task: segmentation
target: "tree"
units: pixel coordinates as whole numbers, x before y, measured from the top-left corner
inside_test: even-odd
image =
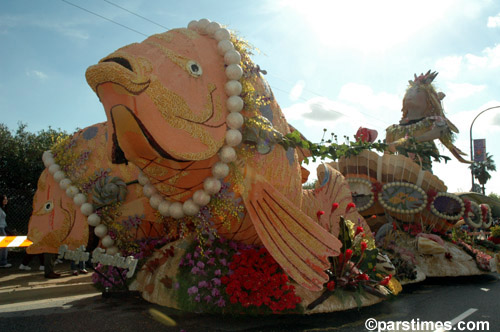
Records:
[[[485,192],[485,185],[487,181],[492,177],[489,171],[496,171],[496,166],[492,156],[486,153],[486,160],[479,162],[475,162],[468,167],[472,170],[473,175],[478,181],[481,185],[482,193],[484,196]]]
[[[54,144],[58,138],[67,136],[66,132],[60,130],[55,130],[51,128],[34,133],[26,131],[27,124],[19,123],[17,130],[12,133],[5,124],[0,124],[0,193],[5,194],[10,198],[7,210],[9,228],[15,229],[20,233],[26,234],[28,221],[31,214],[32,200],[37,187],[38,180],[44,168],[44,165],[41,158],[44,151],[48,150]]]
[[[488,196],[491,198],[492,198],[497,201],[500,202],[500,195],[496,193],[492,193],[494,192],[490,193]]]

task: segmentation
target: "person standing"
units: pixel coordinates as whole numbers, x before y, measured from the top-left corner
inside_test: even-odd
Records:
[[[0,236],[5,236],[7,235],[6,230],[7,226],[6,219],[6,214],[4,210],[4,209],[8,202],[8,199],[6,195],[2,194],[0,194],[1,201],[0,202]],[[7,260],[8,252],[8,248],[0,248],[0,268],[9,268],[13,265],[9,264]]]

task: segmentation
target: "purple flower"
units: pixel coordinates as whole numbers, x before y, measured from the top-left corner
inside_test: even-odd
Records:
[[[189,295],[193,295],[198,293],[198,288],[195,286],[193,286],[188,289],[188,293]]]
[[[221,271],[222,270],[218,269],[214,271],[214,275],[217,276],[221,276]]]
[[[179,282],[176,282],[174,285],[174,289],[176,289],[176,290],[180,288],[180,286]]]
[[[194,258],[198,258],[200,256],[198,252],[196,252],[198,251],[194,252],[193,256]]]
[[[215,259],[216,258],[212,257],[207,261],[207,265],[215,265]]]
[[[229,243],[230,248],[234,250],[237,250],[238,248],[237,243],[236,243],[232,241]]]
[[[222,254],[223,250],[220,248],[216,248],[215,251],[216,255],[219,256]]]
[[[205,265],[202,261],[198,261],[197,264],[197,268],[198,266],[201,270],[202,269],[206,266]]]
[[[220,292],[219,289],[215,288],[213,288],[211,293],[213,297],[217,297],[220,296]]]
[[[200,270],[198,267],[195,266],[191,269],[191,273],[193,274],[197,274],[201,271]]]
[[[227,304],[225,304],[225,300],[221,297],[220,297],[216,304],[220,307],[223,307]]]
[[[189,266],[194,266],[194,260],[190,259],[188,263]]]
[[[221,285],[221,280],[218,278],[213,278],[212,281],[214,284],[214,285],[219,286]]]
[[[210,303],[212,302],[212,297],[209,295],[207,295],[203,298],[205,302]]]
[[[191,253],[187,253],[185,256],[185,257],[187,260],[191,260],[192,258],[192,257]]]
[[[199,282],[198,285],[199,288],[206,288],[210,285],[209,284],[207,281],[203,280]]]
[[[199,302],[201,301],[201,297],[199,293],[194,299],[194,301]]]
[[[227,260],[224,258],[219,260],[220,262],[223,266],[227,266]]]

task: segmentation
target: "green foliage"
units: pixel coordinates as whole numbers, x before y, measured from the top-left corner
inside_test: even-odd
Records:
[[[491,193],[487,196],[489,197],[499,202],[500,202],[500,195],[495,193]]]
[[[318,158],[321,160],[328,158],[332,160],[337,160],[342,157],[348,157],[357,155],[364,150],[376,150],[383,153],[387,148],[387,144],[380,141],[372,143],[371,142],[353,141],[348,141],[345,143],[339,144],[337,141],[333,142],[333,139],[327,140],[322,140],[321,143],[313,143],[306,139],[304,139],[298,131],[294,131],[286,135],[283,138],[279,143],[286,150],[291,147],[294,148],[301,148],[309,150],[312,154],[311,158],[314,163]],[[309,162],[308,157],[304,161],[307,165]],[[336,137],[333,133],[331,137]]]
[[[492,156],[486,153],[486,160],[479,162],[475,162],[471,165],[469,167],[472,171],[474,178],[476,178],[482,187],[482,192],[484,196],[485,193],[485,189],[484,187],[488,180],[491,179],[491,175],[488,171],[496,171],[496,166]]]
[[[11,132],[6,125],[0,123],[0,192],[9,196],[9,204],[7,205],[8,225],[12,233],[17,234],[26,234],[27,230],[28,221],[31,214],[33,196],[36,190],[38,179],[44,168],[44,165],[41,158],[44,151],[48,150],[59,136],[68,136],[64,131],[51,129],[43,130],[36,133],[31,133],[26,130],[26,124],[20,123],[16,131]]]
[[[27,125],[20,123],[18,129],[12,134],[5,124],[0,124],[0,140],[2,143],[0,146],[0,176],[0,188],[21,188],[28,189],[35,192],[38,179],[44,168],[42,157],[43,152],[49,149],[59,135],[68,135],[60,130],[55,130],[51,128],[34,133],[26,131]]]

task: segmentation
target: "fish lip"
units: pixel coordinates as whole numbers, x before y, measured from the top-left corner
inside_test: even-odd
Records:
[[[174,161],[179,162],[184,162],[188,161],[175,158],[167,152],[154,140],[152,136],[143,124],[132,111],[130,108],[122,104],[118,104],[111,107],[109,113],[111,117],[112,126],[113,130],[113,152],[117,150],[124,152],[120,147],[118,140],[116,137],[116,126],[113,113],[113,109],[117,107],[121,107],[129,113],[133,118],[136,122],[147,141],[150,146],[163,158]],[[126,160],[125,156],[123,156]]]
[[[107,83],[115,84],[121,87],[129,93],[133,95],[138,95],[144,92],[149,86],[151,82],[149,77],[142,82],[135,80],[138,76],[137,72],[129,69],[125,66],[117,62],[111,61],[106,61],[106,57],[98,63],[87,68],[85,75],[87,82],[95,93],[98,95],[98,89],[100,85]],[[104,71],[104,68],[108,68],[108,71],[126,73],[127,77],[126,79],[134,85],[135,89],[132,89],[121,82],[108,76],[102,76],[97,73]]]

